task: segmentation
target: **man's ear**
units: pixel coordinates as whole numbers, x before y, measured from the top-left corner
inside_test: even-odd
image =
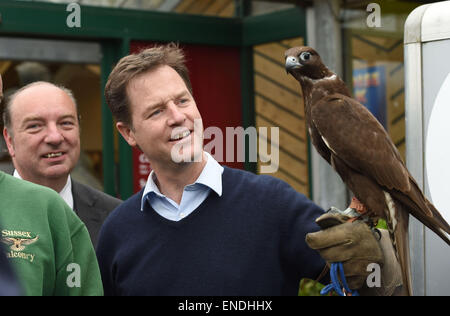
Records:
[[[134,133],[131,127],[127,124],[123,122],[117,122],[116,125],[116,127],[119,132],[127,142],[130,146],[134,147],[138,145],[137,144]]]
[[[14,147],[13,144],[13,140],[12,136],[8,131],[6,127],[5,126],[3,130],[3,134],[8,150],[8,151],[11,157],[14,157],[15,155]]]

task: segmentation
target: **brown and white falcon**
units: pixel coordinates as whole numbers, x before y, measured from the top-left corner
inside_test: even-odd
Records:
[[[386,220],[396,254],[402,269],[403,283],[406,287],[408,294],[412,294],[410,273],[408,231],[409,213],[415,217],[432,230],[450,245],[450,241],[446,234],[450,234],[450,227],[435,207],[428,201],[407,169],[398,151],[384,128],[370,112],[367,108],[351,97],[351,95],[344,82],[324,65],[318,53],[310,47],[295,47],[285,51],[286,69],[301,85],[304,97],[306,124],[313,144],[321,156],[330,164],[361,203],[367,208],[368,214],[374,220],[381,218]]]

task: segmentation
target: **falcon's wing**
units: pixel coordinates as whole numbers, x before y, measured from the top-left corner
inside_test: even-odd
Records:
[[[13,245],[15,242],[15,238],[14,238],[5,237],[1,238],[1,240],[4,244],[9,245]]]
[[[39,238],[39,236],[34,237],[36,238],[30,239],[22,239],[21,244],[22,245],[28,245],[32,244],[38,240]]]
[[[339,94],[332,94],[322,99],[312,106],[311,118],[322,138],[331,151],[353,169],[373,179],[379,184],[390,189],[394,189],[404,192],[410,189],[409,173],[406,168],[399,153],[381,124],[376,119],[367,108],[352,98]]]

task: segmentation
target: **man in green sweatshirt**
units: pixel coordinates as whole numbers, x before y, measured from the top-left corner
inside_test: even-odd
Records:
[[[53,190],[14,178],[0,171],[0,208],[1,238],[7,256],[12,264],[21,285],[26,295],[41,296],[56,295],[60,296],[73,295],[102,295],[103,291],[99,269],[95,253],[86,227],[65,202]]]
[[[0,215],[1,231],[0,240],[22,288],[25,295],[39,296],[44,295],[70,296],[85,295],[103,295],[103,289],[98,265],[94,249],[88,232],[85,226],[72,210],[56,192],[51,189],[18,179],[0,172]],[[2,97],[2,82],[0,76],[0,102]]]

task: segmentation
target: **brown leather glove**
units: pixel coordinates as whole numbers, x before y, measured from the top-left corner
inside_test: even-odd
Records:
[[[403,282],[401,268],[396,257],[388,231],[384,229],[379,229],[381,236],[379,243],[383,253],[384,258],[383,267],[381,270],[381,281],[380,287],[376,286],[370,287],[364,286],[359,290],[359,294],[363,296],[402,296],[407,294],[402,287]]]
[[[340,214],[326,213],[315,220],[323,229],[318,232],[306,234],[306,241],[309,247],[318,251],[323,258],[329,263],[338,262],[342,262],[346,279],[350,289],[360,289],[366,282],[366,280],[371,271],[367,271],[368,264],[377,263],[382,267],[384,259],[382,250],[373,231],[363,221],[347,222],[350,217]]]

